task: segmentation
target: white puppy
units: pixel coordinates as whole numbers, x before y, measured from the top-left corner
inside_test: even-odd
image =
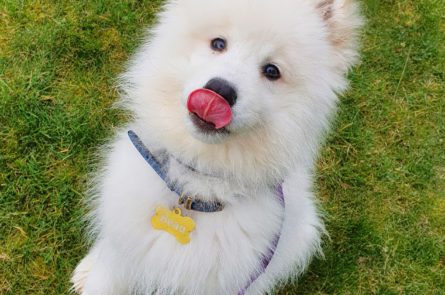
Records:
[[[317,151],[337,102],[337,94],[347,87],[345,75],[356,59],[356,35],[361,22],[355,2],[347,0],[176,0],[167,3],[150,38],[142,47],[123,76],[123,106],[134,114],[134,118],[117,136],[106,152],[106,160],[94,188],[92,225],[95,241],[91,251],[76,268],[72,280],[77,292],[86,295],[141,294],[215,295],[263,294],[272,290],[277,283],[301,274],[319,248],[323,225],[318,215],[312,191],[312,178]]]

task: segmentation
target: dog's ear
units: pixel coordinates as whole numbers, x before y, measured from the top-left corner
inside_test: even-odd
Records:
[[[317,9],[319,9],[322,16],[325,21],[329,20],[332,17],[333,5],[334,0],[324,0],[320,2],[319,2],[317,6]]]
[[[328,37],[330,42],[341,59],[339,66],[342,70],[347,71],[348,68],[356,62],[357,58],[357,46],[358,32],[363,23],[362,17],[360,15],[358,5],[354,0],[318,0],[316,8],[326,25],[328,32]]]

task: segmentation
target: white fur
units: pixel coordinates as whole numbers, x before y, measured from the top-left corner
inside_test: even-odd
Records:
[[[355,35],[360,22],[355,4],[347,0],[254,0],[177,0],[167,3],[151,36],[136,55],[122,80],[123,97],[120,104],[134,113],[134,119],[123,129],[105,152],[107,156],[103,170],[98,177],[94,189],[92,221],[95,237],[94,247],[77,267],[72,279],[77,291],[84,295],[145,294],[173,295],[236,294],[260,266],[262,253],[266,253],[274,236],[282,229],[280,241],[269,267],[248,290],[248,294],[263,294],[271,290],[280,281],[295,277],[303,271],[319,248],[323,225],[317,213],[312,192],[312,172],[319,145],[337,101],[336,94],[346,88],[345,74],[356,59]],[[183,184],[186,190],[209,199],[216,198],[227,205],[221,213],[184,212],[196,221],[196,229],[191,235],[191,242],[183,246],[167,233],[152,229],[150,220],[157,206],[175,207],[178,197],[167,189],[165,184],[140,156],[125,134],[128,129],[134,130],[153,153],[166,150],[181,162],[195,166],[202,173],[194,173],[173,159],[169,168],[169,177]],[[213,136],[202,134],[192,123],[185,105],[189,93],[215,77],[225,78],[238,89],[238,99],[233,108],[234,118],[228,129],[231,135]],[[261,66],[270,62],[278,65],[282,73],[281,80],[271,82],[261,75]],[[228,42],[227,50],[220,54],[210,50],[210,39],[223,36]],[[285,211],[281,206],[273,188],[284,181]]]

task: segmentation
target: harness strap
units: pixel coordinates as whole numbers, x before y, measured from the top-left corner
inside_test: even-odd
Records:
[[[248,282],[244,288],[239,291],[237,295],[244,295],[250,286],[265,272],[273,257],[277,248],[280,238],[282,230],[284,219],[284,213],[283,211],[283,215],[279,231],[276,233],[266,254],[264,254],[261,260],[261,266],[259,270],[252,274]],[[283,188],[281,183],[276,190],[276,194],[284,211],[285,208],[285,201]]]

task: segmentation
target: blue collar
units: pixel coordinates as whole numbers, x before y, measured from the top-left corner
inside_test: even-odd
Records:
[[[195,196],[190,196],[186,194],[175,184],[170,182],[168,179],[166,168],[165,166],[167,161],[159,162],[148,149],[133,130],[128,131],[128,135],[131,141],[137,150],[146,161],[165,183],[170,190],[178,195],[179,199],[178,203],[183,206],[188,210],[210,213],[213,212],[218,212],[223,210],[224,206],[223,204],[217,201],[215,202],[209,202],[201,200]]]

